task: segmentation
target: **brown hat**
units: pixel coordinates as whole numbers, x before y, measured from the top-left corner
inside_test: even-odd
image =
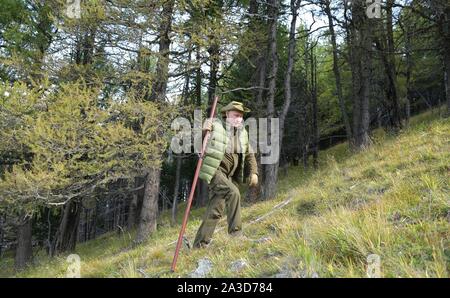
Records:
[[[250,112],[251,110],[245,107],[244,107],[243,103],[237,101],[233,101],[221,108],[221,113],[224,114],[228,111],[234,110],[237,111],[244,113]]]

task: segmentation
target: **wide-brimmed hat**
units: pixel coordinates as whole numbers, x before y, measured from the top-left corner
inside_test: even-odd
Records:
[[[243,113],[247,113],[251,111],[251,110],[245,107],[244,107],[243,103],[237,101],[233,101],[221,108],[221,113],[224,114],[228,111],[233,111],[231,110],[239,111]]]

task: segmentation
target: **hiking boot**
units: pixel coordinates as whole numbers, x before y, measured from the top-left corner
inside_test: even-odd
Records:
[[[212,239],[208,242],[206,242],[194,243],[193,249],[201,249],[208,248],[212,242],[213,241]]]
[[[229,235],[233,238],[239,240],[248,240],[248,237],[243,234],[242,230],[238,230],[238,231],[231,232]]]

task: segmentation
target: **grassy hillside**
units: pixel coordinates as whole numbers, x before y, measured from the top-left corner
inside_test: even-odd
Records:
[[[438,119],[428,112],[415,117],[412,121],[410,128],[404,130],[397,136],[392,136],[380,131],[373,133],[374,145],[367,151],[355,154],[349,152],[345,143],[320,153],[320,170],[313,172],[304,172],[301,167],[291,167],[280,177],[278,198],[248,206],[244,201],[243,215],[245,239],[230,238],[223,229],[215,234],[214,240],[208,249],[196,250],[182,249],[176,273],[169,272],[175,245],[168,245],[177,238],[179,227],[170,227],[168,215],[162,215],[160,229],[142,246],[132,247],[133,234],[110,234],[77,246],[76,252],[81,258],[81,277],[170,277],[187,276],[196,269],[198,259],[209,258],[213,265],[210,277],[266,277],[275,276],[365,277],[369,254],[378,254],[381,262],[381,275],[385,277],[448,277],[450,269],[450,209],[449,205],[450,133],[450,121],[443,119]],[[66,254],[49,260],[42,252],[35,257],[35,265],[20,273],[12,272],[13,258],[0,259],[0,276],[45,277],[65,276],[67,265]],[[192,211],[186,235],[192,241],[199,224],[203,209]],[[250,224],[248,223],[272,210],[275,206],[289,198],[290,202],[263,220]],[[243,260],[247,265],[238,271],[233,271],[230,264],[237,260]]]

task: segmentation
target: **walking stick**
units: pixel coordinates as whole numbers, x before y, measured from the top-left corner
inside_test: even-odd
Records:
[[[175,252],[171,268],[171,271],[174,272],[175,270],[177,260],[181,246],[189,214],[194,194],[198,179],[199,173],[203,160],[204,155],[209,138],[210,134],[210,131],[206,131],[205,136],[203,140],[201,152],[197,164],[194,176],[190,193],[187,203],[187,206],[185,212],[181,229],[179,234]],[[216,106],[218,100],[218,96],[215,97],[210,115],[210,119],[214,119]]]

